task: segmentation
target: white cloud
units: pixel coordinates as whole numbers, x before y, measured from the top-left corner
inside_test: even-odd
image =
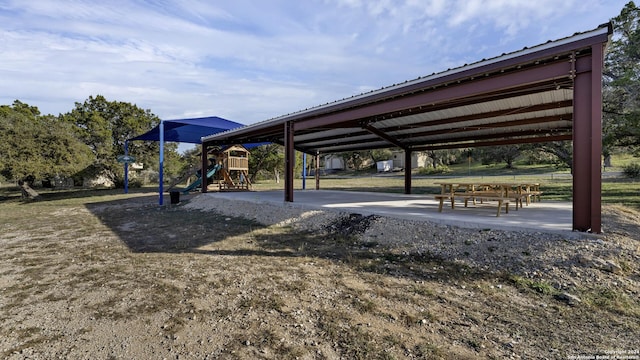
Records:
[[[559,2],[555,0],[540,0],[536,1],[518,0],[466,0],[456,2],[449,21],[449,25],[453,27],[462,25],[466,23],[481,23],[501,29],[509,36],[514,36],[520,31],[529,27],[533,24],[543,20],[550,21],[557,15],[563,15],[575,6],[576,0],[571,0]]]
[[[619,13],[626,1],[570,0],[560,3],[553,0],[524,1],[510,0],[315,0],[292,2],[288,0],[215,2],[194,0],[153,2],[141,1],[104,2],[95,0],[69,1],[0,1],[0,104],[10,104],[15,98],[38,107],[47,114],[70,111],[75,101],[83,102],[90,95],[103,94],[109,99],[135,103],[165,118],[175,118],[185,115],[216,115],[246,123],[258,121],[475,61],[593,28]]]

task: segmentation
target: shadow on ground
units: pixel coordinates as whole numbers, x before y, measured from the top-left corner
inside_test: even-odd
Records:
[[[442,260],[427,253],[419,254],[394,251],[374,242],[364,242],[349,234],[345,229],[358,226],[372,217],[355,217],[351,219],[342,219],[337,223],[327,225],[330,230],[320,233],[299,232],[287,227],[268,227],[247,219],[227,216],[223,214],[185,209],[183,204],[163,206],[149,203],[149,197],[87,204],[87,208],[117,235],[120,240],[134,253],[169,253],[182,254],[187,253],[214,256],[317,258],[347,265],[357,270],[418,280],[433,279],[456,281],[463,278],[467,280],[496,278],[496,274],[473,269],[466,265]]]
[[[122,195],[125,190],[121,188],[111,189],[101,189],[79,188],[77,187],[65,189],[35,188],[39,196],[35,199],[22,198],[19,187],[7,187],[0,190],[0,203],[12,201],[20,201],[26,204],[36,201],[41,202],[77,199],[97,198],[118,195]],[[139,196],[157,196],[157,188],[146,187],[144,188],[135,188],[129,189],[129,194]]]

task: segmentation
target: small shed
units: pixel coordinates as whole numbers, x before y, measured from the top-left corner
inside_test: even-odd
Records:
[[[324,160],[325,166],[325,170],[345,170],[345,165],[344,158],[341,156],[333,154],[332,154],[325,156]]]
[[[393,160],[388,160],[384,161],[379,161],[376,163],[377,167],[377,172],[389,172],[393,170]]]
[[[413,152],[411,155],[411,162],[410,167],[406,166],[405,161],[405,151],[393,151],[393,168],[403,168],[401,169],[407,168],[414,169],[420,167],[425,167],[428,163],[428,158],[424,152]]]

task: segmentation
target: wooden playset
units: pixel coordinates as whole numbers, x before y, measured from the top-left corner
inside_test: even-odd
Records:
[[[249,179],[249,157],[250,153],[243,145],[234,145],[215,150],[209,153],[214,157],[210,157],[211,166],[220,165],[219,169],[215,175],[213,186],[217,184],[219,191],[247,191],[251,189],[251,183]]]

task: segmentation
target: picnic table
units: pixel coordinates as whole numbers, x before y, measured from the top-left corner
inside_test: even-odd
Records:
[[[528,206],[532,201],[539,201],[539,197],[541,193],[539,183],[509,182],[439,182],[434,184],[441,186],[441,193],[435,196],[436,200],[439,200],[439,212],[442,212],[443,205],[445,200],[450,200],[452,209],[455,209],[455,199],[463,199],[466,208],[471,200],[475,206],[477,200],[481,202],[488,201],[497,201],[498,207],[496,216],[500,216],[502,206],[504,205],[506,214],[509,210],[509,205],[511,201],[515,202],[516,211],[523,206],[523,199]]]

